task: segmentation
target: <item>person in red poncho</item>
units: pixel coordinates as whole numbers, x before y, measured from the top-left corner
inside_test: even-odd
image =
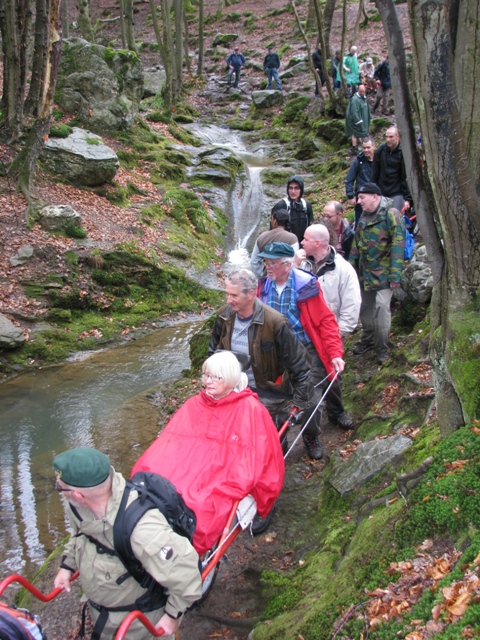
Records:
[[[201,375],[206,388],[201,393],[191,398],[178,410],[157,439],[141,456],[132,470],[132,474],[141,471],[155,472],[169,479],[182,495],[185,502],[196,514],[197,524],[193,544],[200,556],[213,546],[221,534],[234,502],[250,494],[256,499],[258,513],[263,519],[268,516],[283,485],[284,473],[284,461],[278,435],[271,417],[254,392],[247,388],[247,375],[241,372],[239,361],[231,352],[223,351],[214,354],[204,362]]]

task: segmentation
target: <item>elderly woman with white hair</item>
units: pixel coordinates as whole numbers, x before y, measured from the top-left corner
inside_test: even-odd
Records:
[[[185,502],[196,514],[197,524],[193,544],[200,556],[211,548],[222,532],[234,502],[250,494],[256,499],[258,515],[265,519],[271,511],[283,484],[284,462],[277,432],[269,413],[247,386],[247,378],[234,354],[228,351],[213,353],[203,364],[202,377],[205,388],[201,393],[189,399],[175,414],[155,442],[147,449],[134,466],[132,475],[139,471],[155,472],[169,479],[182,495]]]

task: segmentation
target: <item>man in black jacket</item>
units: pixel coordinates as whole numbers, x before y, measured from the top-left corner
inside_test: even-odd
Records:
[[[322,52],[319,43],[316,50],[312,54],[312,60],[314,67],[317,72],[320,79],[321,84],[322,88],[325,84],[325,79],[322,66]],[[315,84],[315,95],[320,95],[320,89],[317,82]]]
[[[380,145],[375,151],[373,161],[371,177],[371,182],[377,184],[380,189],[382,195],[393,200],[393,205],[398,211],[409,210],[412,202],[412,197],[407,183],[405,166],[400,141],[400,135],[396,126],[390,126],[385,133],[386,142]]]
[[[313,212],[311,204],[303,198],[304,188],[304,181],[298,176],[292,176],[287,183],[287,195],[275,205],[275,208],[285,208],[289,214],[290,231],[297,236],[299,243],[303,240],[305,230],[309,225],[313,223]]]
[[[373,109],[374,113],[377,109],[382,101],[382,115],[389,115],[389,106],[388,106],[391,89],[391,83],[389,63],[389,59],[387,55],[386,58],[376,69],[374,73],[374,77],[376,82],[376,97]]]
[[[278,54],[273,51],[273,46],[270,45],[267,50],[268,52],[264,59],[263,68],[267,75],[268,81],[268,90],[272,90],[272,80],[275,80],[276,86],[279,91],[282,91],[282,86],[279,77],[278,70],[280,67],[280,59]]]
[[[365,183],[370,182],[373,163],[373,159],[375,150],[375,142],[373,138],[368,137],[363,139],[362,144],[362,150],[354,160],[347,174],[345,182],[346,196],[350,205],[355,205],[355,215],[354,228],[356,228],[362,212],[362,208],[357,202],[357,195],[360,188]]]

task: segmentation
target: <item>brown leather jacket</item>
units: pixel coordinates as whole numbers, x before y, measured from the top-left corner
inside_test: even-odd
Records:
[[[273,397],[293,398],[294,405],[306,407],[313,394],[313,386],[310,380],[311,365],[309,356],[305,348],[292,332],[285,317],[255,298],[253,317],[248,332],[251,363],[257,389],[260,397],[264,394]],[[218,349],[231,350],[231,339],[235,317],[229,304],[219,310],[208,349],[208,355],[212,355]],[[281,376],[281,383],[276,383]]]

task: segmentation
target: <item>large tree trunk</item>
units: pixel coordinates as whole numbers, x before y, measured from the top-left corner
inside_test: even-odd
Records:
[[[332,57],[332,53],[330,45],[330,37],[336,0],[326,0],[323,11],[324,32],[326,51],[325,49],[325,54],[328,59]]]
[[[123,49],[127,48],[126,28],[125,23],[125,0],[119,0],[119,13],[120,17],[121,39],[121,44]],[[154,7],[153,12],[156,11]],[[156,13],[155,16],[156,18]]]
[[[332,86],[331,77],[327,65],[327,57],[326,50],[327,50],[324,27],[324,17],[318,0],[313,0],[317,22],[318,38],[322,55],[322,69],[328,94],[332,105],[337,104],[337,97]]]
[[[480,224],[479,205],[460,116],[454,76],[454,47],[450,19],[455,12],[448,0],[409,0],[416,105],[420,122],[427,172],[422,172],[415,143],[411,106],[409,102],[407,77],[403,41],[393,0],[376,0],[387,37],[397,122],[400,128],[409,184],[417,207],[417,215],[436,282],[432,303],[430,352],[434,369],[438,416],[442,433],[447,434],[474,417],[479,410],[478,395],[480,365],[470,347],[469,339],[478,329],[478,313],[468,306],[480,291]],[[480,45],[473,40],[470,44],[478,57]],[[479,0],[468,1],[472,4],[478,5]],[[439,226],[443,243],[439,241]],[[465,0],[459,0],[461,9]],[[469,390],[473,382],[474,391]]]
[[[160,29],[157,16],[155,4],[155,0],[150,0],[150,5],[153,25],[162,62],[166,75],[165,83],[162,92],[165,110],[170,113],[172,102],[172,78],[171,51],[168,47],[170,44],[167,39],[167,31],[166,22],[169,24],[168,16],[166,20],[163,16],[163,35]],[[164,1],[161,6],[162,14],[165,10],[168,11],[168,3]]]
[[[29,92],[25,104],[25,114],[37,116],[40,98],[43,89],[44,69],[46,62],[46,49],[48,38],[49,7],[46,0],[36,0],[36,9],[35,32],[33,59],[31,79]]]
[[[3,118],[7,144],[18,140],[23,130],[24,122],[23,99],[23,87],[21,79],[21,58],[20,54],[21,38],[18,28],[18,21],[16,0],[4,0],[0,16],[2,29],[2,42],[4,69],[3,96],[2,100],[3,110]]]
[[[128,49],[136,53],[138,53],[136,44],[135,40],[134,25],[133,0],[124,0],[125,12],[125,24],[127,44]]]
[[[201,78],[203,77],[204,50],[204,0],[199,0],[199,7],[198,14],[199,18],[198,33],[198,59],[197,76]]]
[[[83,38],[89,42],[94,43],[95,41],[94,31],[91,23],[90,12],[90,0],[77,0],[78,18],[78,26]]]

